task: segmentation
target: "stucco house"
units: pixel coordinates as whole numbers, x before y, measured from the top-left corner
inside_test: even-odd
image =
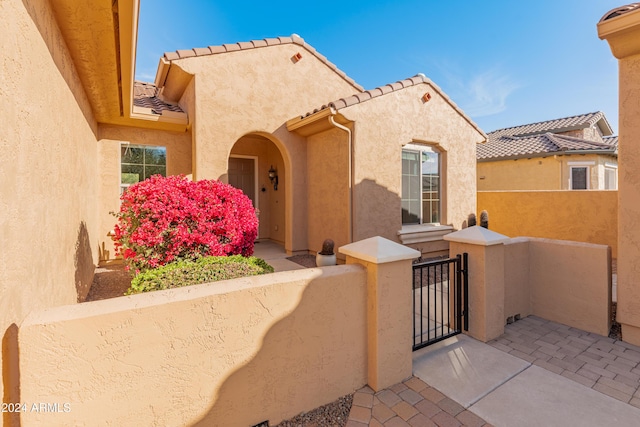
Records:
[[[30,311],[75,303],[85,298],[98,263],[115,259],[110,234],[122,189],[152,174],[183,174],[193,179],[218,178],[244,189],[260,212],[260,238],[280,242],[289,253],[316,252],[324,238],[332,237],[338,246],[376,235],[413,245],[428,253],[448,249],[441,236],[463,225],[468,214],[476,210],[475,149],[486,136],[433,82],[421,75],[366,91],[297,35],[171,52],[161,57],[155,82],[134,82],[139,1],[5,0],[0,9],[0,18],[5,26],[0,42],[4,63],[1,74],[0,187],[0,332],[3,337],[2,372],[14,372],[17,365],[17,327]],[[0,380],[5,398],[19,397],[18,379],[9,377]]]
[[[99,162],[108,175],[101,182],[102,235],[113,226],[113,218],[105,213],[117,209],[121,189],[154,173],[185,174],[195,179],[220,179],[242,189],[253,201],[260,214],[259,238],[280,242],[289,253],[318,251],[324,238],[332,238],[338,246],[377,235],[418,247],[425,252],[443,252],[449,247],[441,236],[461,227],[468,214],[476,210],[472,175],[467,172],[473,169],[475,144],[484,140],[484,134],[432,81],[421,75],[366,91],[297,35],[169,52],[160,59],[155,83],[134,82],[133,114],[149,116],[181,128],[179,133],[166,133],[149,138],[137,129],[105,125]],[[111,178],[120,171],[120,182],[117,186]],[[112,254],[108,240],[102,241],[111,258]]]
[[[501,129],[488,133],[488,142],[477,146],[477,191],[525,190],[617,190],[617,171],[618,141],[602,111]]]

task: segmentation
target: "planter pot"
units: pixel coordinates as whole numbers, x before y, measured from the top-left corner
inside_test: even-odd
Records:
[[[330,266],[336,265],[336,254],[327,255],[323,255],[318,253],[316,256],[316,263],[317,267]]]

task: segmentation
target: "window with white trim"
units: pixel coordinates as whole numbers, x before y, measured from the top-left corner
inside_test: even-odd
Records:
[[[405,146],[402,151],[402,193],[401,197],[402,213],[402,225],[432,223],[439,224],[441,220],[441,192],[440,153],[427,146],[410,144]]]
[[[570,178],[571,190],[584,190],[588,189],[589,177],[589,166],[571,166],[570,169],[571,176]]]
[[[604,174],[605,174],[604,179],[605,186],[605,190],[617,190],[617,167],[613,167],[605,165]]]
[[[121,144],[121,193],[131,185],[144,180],[154,175],[159,174],[166,177],[166,147],[125,144]]]

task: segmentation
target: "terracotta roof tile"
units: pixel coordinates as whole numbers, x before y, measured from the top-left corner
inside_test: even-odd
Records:
[[[609,11],[601,18],[600,23],[607,20],[612,19],[621,15],[632,12],[636,10],[640,10],[640,3],[633,3],[623,6],[617,7]]]
[[[193,51],[195,52],[196,56],[200,56],[207,55],[211,54],[211,50],[207,47],[205,48],[194,48]]]
[[[501,129],[488,133],[489,138],[503,136],[523,136],[547,133],[548,132],[554,133],[576,129],[583,129],[591,126],[603,120],[610,129],[603,112],[596,112],[563,118],[550,120],[517,126],[509,128]]]
[[[486,137],[485,133],[469,117],[434,83],[423,74],[417,74],[416,76],[393,83],[382,86],[344,98],[342,98],[326,104],[307,113],[301,117],[302,119],[327,108],[332,108],[336,111],[367,100],[375,98],[396,91],[419,84],[425,83],[430,85],[470,124],[483,136]]]
[[[489,137],[487,143],[477,145],[477,159],[486,161],[491,160],[537,157],[559,153],[569,153],[573,151],[599,153],[617,155],[617,142],[614,143],[613,138],[617,141],[617,137],[606,137],[605,142],[601,143],[564,135],[549,133],[522,136],[500,135],[494,132],[488,134]]]
[[[165,102],[157,97],[158,89],[154,84],[136,81],[134,83],[134,90],[133,105],[139,107],[150,108],[154,114],[162,114],[162,111],[184,112],[178,105],[170,104]]]
[[[198,48],[173,52],[164,52],[164,59],[171,61],[189,57],[195,57],[220,54],[224,53],[284,44],[296,44],[301,46],[316,57],[358,90],[362,91],[365,89],[339,69],[324,56],[320,54],[300,36],[294,34],[289,37],[266,38],[262,40],[255,40],[230,44],[224,44],[220,46],[210,46],[207,48]]]

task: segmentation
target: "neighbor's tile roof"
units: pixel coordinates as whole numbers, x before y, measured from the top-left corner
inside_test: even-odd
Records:
[[[513,159],[519,158],[536,157],[558,153],[569,153],[573,151],[615,154],[617,150],[617,137],[605,137],[605,142],[601,143],[586,140],[574,137],[549,133],[524,136],[497,136],[494,132],[489,134],[489,138],[487,143],[477,145],[477,160],[484,160]]]
[[[328,108],[332,108],[336,111],[386,94],[423,83],[429,84],[460,114],[483,136],[486,137],[484,131],[477,126],[457,105],[454,101],[449,98],[440,88],[423,74],[418,74],[413,77],[382,86],[333,101],[304,114],[301,118],[309,117],[313,114]]]
[[[268,38],[260,40],[254,40],[246,42],[241,42],[216,46],[211,46],[203,48],[196,48],[183,50],[179,50],[172,52],[167,52],[163,55],[166,60],[171,61],[185,58],[205,56],[265,47],[288,44],[295,44],[304,48],[324,63],[341,77],[360,91],[365,89],[339,69],[324,56],[318,52],[302,38],[296,34],[292,34],[291,36],[287,37]]]
[[[178,105],[170,104],[163,101],[157,97],[158,91],[157,87],[153,84],[144,82],[136,81],[134,83],[134,93],[133,106],[148,108],[152,109],[152,112],[156,114],[162,114],[162,111],[168,110],[174,112],[184,112]]]
[[[631,4],[614,8],[608,12],[601,18],[600,22],[602,22],[636,10],[640,10],[640,3],[631,3]]]
[[[579,115],[563,118],[528,124],[498,130],[488,133],[489,139],[504,136],[524,136],[548,133],[546,132],[556,133],[570,130],[587,128],[603,120],[608,124],[603,112],[596,112]]]

